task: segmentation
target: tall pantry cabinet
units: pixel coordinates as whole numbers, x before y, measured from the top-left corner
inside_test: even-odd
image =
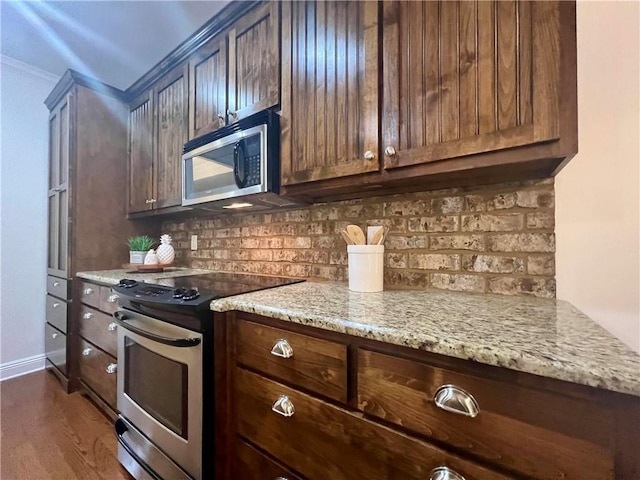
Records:
[[[127,178],[127,107],[122,101],[121,91],[69,69],[44,101],[50,112],[49,125],[48,237],[45,348],[48,368],[59,377],[66,390],[73,390],[76,310],[80,303],[78,293],[72,287],[72,280],[77,271],[121,268],[128,258],[125,240],[131,235],[145,233],[157,236],[159,232],[151,226],[126,220]]]

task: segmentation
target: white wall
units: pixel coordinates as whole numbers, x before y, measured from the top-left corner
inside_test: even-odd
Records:
[[[639,259],[640,200],[639,196],[640,154],[640,104],[639,33],[640,4],[636,2],[596,2],[578,1],[577,12],[579,147],[579,152],[556,178],[557,297],[569,301],[640,353],[640,280]]]
[[[46,271],[48,152],[48,111],[43,102],[57,81],[57,77],[3,56],[0,60],[1,119],[0,184],[0,299],[0,377],[4,378],[44,366],[44,338]]]

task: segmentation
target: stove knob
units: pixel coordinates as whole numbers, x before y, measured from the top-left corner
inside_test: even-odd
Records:
[[[178,299],[183,298],[186,292],[186,289],[184,288],[178,288],[173,291],[173,298]]]
[[[182,298],[187,301],[192,300],[198,298],[200,294],[197,290],[193,289],[188,289],[184,294]]]

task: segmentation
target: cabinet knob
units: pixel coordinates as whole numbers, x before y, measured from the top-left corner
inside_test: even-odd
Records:
[[[116,331],[117,329],[117,324],[116,322],[112,322],[108,324],[107,329],[110,332]]]
[[[117,364],[113,363],[110,363],[106,368],[106,373],[111,374],[115,373],[117,369]]]
[[[92,288],[88,287],[83,290],[83,294],[86,295],[90,295],[95,291]]]
[[[53,333],[51,336],[52,339],[56,339],[59,335],[58,333]]]
[[[385,155],[391,157],[391,156],[395,156],[397,152],[393,146],[387,146],[385,149]]]
[[[60,305],[60,303],[59,302],[55,302],[52,304],[52,308],[54,308],[54,309],[59,307]]]
[[[90,348],[86,348],[82,350],[82,355],[85,356],[89,356],[91,353],[92,349]]]
[[[271,410],[285,417],[290,417],[294,415],[295,409],[293,404],[286,395],[281,395],[274,403]]]
[[[479,407],[477,402],[473,396],[461,388],[454,385],[443,385],[437,389],[434,395],[434,402],[437,407],[446,411],[470,417],[476,417],[479,412]]]
[[[288,358],[292,357],[294,353],[292,348],[286,339],[279,339],[272,348],[271,353],[272,355],[283,358]]]
[[[89,312],[85,312],[83,315],[83,319],[88,320],[92,318],[93,316],[93,314]]]
[[[364,159],[369,160],[369,161],[374,159],[375,158],[375,154],[371,151],[369,150],[364,153]]]
[[[218,113],[217,116],[218,119],[222,121],[224,121],[224,114],[222,113]]]
[[[116,303],[119,298],[120,297],[116,294],[111,294],[107,299],[108,302],[111,303]]]
[[[463,476],[455,471],[445,466],[440,466],[431,470],[429,477],[429,480],[466,480]]]
[[[52,287],[57,287],[61,284],[57,281],[54,281],[52,285],[54,286]]]
[[[227,114],[235,120],[238,117],[237,112],[229,110],[227,110]]]

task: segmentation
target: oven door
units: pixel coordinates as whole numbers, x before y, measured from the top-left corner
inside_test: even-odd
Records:
[[[114,313],[118,325],[118,353],[117,404],[120,414],[165,454],[195,479],[201,479],[202,431],[202,361],[202,335],[197,333],[142,314],[121,309]],[[148,449],[142,448],[137,452],[142,464],[154,469],[151,445]]]

